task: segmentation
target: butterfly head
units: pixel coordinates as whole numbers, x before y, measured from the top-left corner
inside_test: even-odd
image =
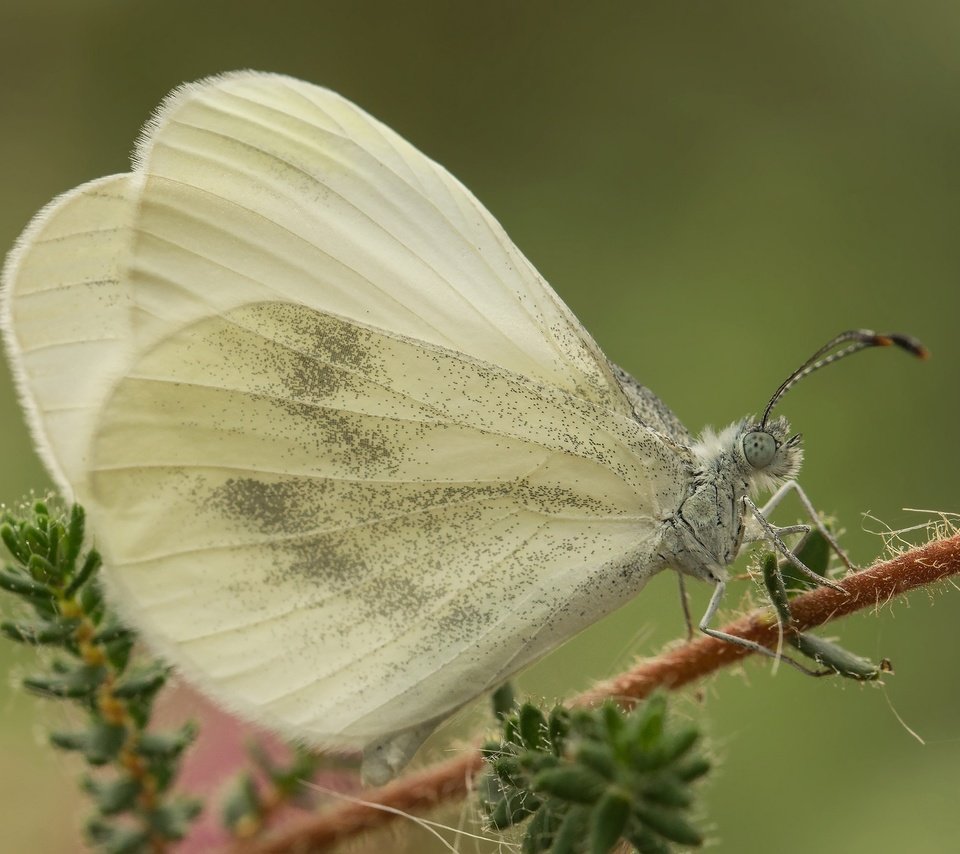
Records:
[[[777,417],[763,424],[750,417],[732,424],[717,433],[707,427],[691,448],[700,465],[701,477],[713,481],[718,475],[724,480],[742,484],[743,491],[752,495],[777,489],[785,481],[796,477],[802,464],[803,454],[800,434],[790,434],[790,425],[784,417]]]
[[[732,453],[750,487],[752,493],[774,490],[784,482],[797,476],[803,460],[803,452],[800,433],[790,435],[790,425],[782,415],[763,424],[743,421],[733,443]]]
[[[787,377],[770,399],[759,422],[744,421],[721,434],[733,440],[730,449],[734,460],[752,492],[759,492],[775,489],[785,481],[796,477],[803,459],[800,433],[789,436],[790,426],[784,417],[771,418],[772,411],[785,394],[801,380],[818,370],[864,349],[880,346],[895,346],[921,358],[927,358],[927,350],[920,342],[909,336],[897,333],[879,334],[869,330],[850,330],[839,335],[829,341]]]

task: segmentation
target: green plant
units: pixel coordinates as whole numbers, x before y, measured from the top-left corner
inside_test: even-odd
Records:
[[[836,643],[796,628],[790,604],[791,600],[804,591],[815,588],[813,582],[797,571],[790,562],[778,557],[773,551],[761,554],[760,569],[769,599],[774,608],[786,642],[802,654],[823,666],[823,671],[809,671],[814,675],[839,675],[859,681],[876,681],[883,673],[892,671],[891,663],[885,659],[878,664],[848,651]],[[797,558],[809,568],[826,577],[830,559],[830,544],[822,532],[813,529],[796,551]]]
[[[90,796],[95,811],[85,826],[89,840],[107,854],[126,854],[139,851],[162,852],[183,837],[200,808],[198,801],[171,794],[182,753],[196,736],[190,723],[170,733],[148,730],[155,696],[167,679],[168,669],[156,662],[140,660],[131,655],[135,638],[105,603],[98,577],[101,559],[93,548],[84,552],[84,511],[74,504],[66,518],[37,501],[23,518],[4,511],[0,531],[10,559],[0,571],[0,587],[18,598],[24,616],[0,623],[0,632],[13,641],[53,651],[43,669],[23,679],[23,686],[34,695],[71,703],[83,709],[83,725],[75,730],[50,732],[50,741],[56,748],[77,753],[89,766],[81,785]]]
[[[559,705],[546,714],[532,704],[523,704],[515,713],[503,716],[501,741],[488,743],[481,749],[490,768],[481,785],[481,798],[492,827],[501,830],[529,819],[522,842],[524,854],[539,852],[605,854],[623,838],[643,854],[658,854],[671,850],[671,843],[699,847],[703,837],[688,817],[695,801],[692,785],[709,771],[710,762],[694,749],[701,736],[695,726],[668,727],[666,696],[658,694],[628,713],[609,701],[598,708],[569,710]]]

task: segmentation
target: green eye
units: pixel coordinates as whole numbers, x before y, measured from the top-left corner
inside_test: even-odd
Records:
[[[766,468],[774,459],[777,448],[776,441],[772,435],[763,431],[753,431],[748,433],[743,437],[742,444],[744,455],[751,466],[756,469]]]

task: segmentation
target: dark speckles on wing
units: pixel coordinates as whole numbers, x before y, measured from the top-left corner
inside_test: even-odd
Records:
[[[300,480],[267,481],[250,477],[230,478],[210,493],[208,500],[210,508],[227,517],[241,521],[260,533],[296,533],[315,521],[315,510],[312,505],[316,495],[316,486],[313,482]]]
[[[343,589],[364,581],[372,567],[361,547],[347,536],[334,533],[302,536],[285,542],[275,542],[269,548],[274,559],[271,563],[272,570],[266,576],[270,583],[300,586],[315,585],[335,589]]]
[[[111,496],[110,514],[150,516],[149,530],[177,530],[176,538],[132,539],[128,552],[142,568],[141,584],[170,572],[179,592],[200,585],[206,602],[216,602],[220,624],[208,613],[181,621],[187,636],[229,633],[238,672],[267,648],[310,694],[311,680],[324,683],[324,690],[383,696],[394,678],[398,693],[414,676],[456,658],[468,669],[485,656],[503,656],[494,668],[520,654],[530,618],[547,634],[577,614],[577,626],[623,599],[617,578],[600,579],[584,593],[573,583],[630,554],[654,532],[659,512],[676,500],[679,466],[674,449],[636,420],[560,389],[451,351],[372,329],[298,305],[264,302],[212,317],[175,334],[145,355],[108,404],[96,454],[111,464],[92,473],[97,496]],[[168,607],[190,608],[189,596],[178,592]]]
[[[515,494],[518,501],[524,505],[546,515],[555,514],[567,514],[574,515],[581,514],[601,516],[615,514],[616,509],[599,497],[572,489],[566,484],[531,484],[525,479],[517,483]]]
[[[330,316],[290,303],[259,303],[232,312],[229,322],[208,324],[207,341],[213,353],[219,353],[224,363],[222,370],[213,372],[210,377],[226,377],[231,369],[244,368],[252,381],[252,387],[274,394],[278,401],[319,402],[345,390],[361,393],[363,385],[382,372],[382,365],[370,345],[373,332]]]
[[[504,514],[529,512],[541,519],[654,518],[669,494],[670,477],[649,478],[672,459],[649,433],[630,419],[616,418],[567,393],[449,351],[392,336],[296,304],[260,302],[208,320],[186,332],[189,348],[175,338],[158,350],[157,361],[170,376],[156,380],[149,355],[142,365],[144,389],[128,392],[151,400],[157,409],[130,427],[142,436],[144,424],[151,424],[164,448],[150,449],[151,458],[176,466],[181,452],[188,471],[200,464],[225,473],[219,477],[197,476],[194,498],[215,531],[218,517],[231,520],[238,529],[271,537],[273,579],[341,579],[387,563],[389,546],[361,554],[354,544],[362,535],[374,543],[394,543],[421,562],[459,536],[485,524],[483,511],[499,502]],[[210,438],[202,459],[190,458],[191,450],[167,439],[184,431]],[[330,538],[339,532],[340,546]]]
[[[422,435],[423,431],[417,426],[406,428],[404,439],[399,441],[395,433],[370,426],[348,415],[327,413],[323,416],[327,434],[337,441],[337,450],[331,452],[331,458],[345,470],[355,469],[360,474],[369,471],[377,471],[384,475],[394,473],[400,467],[404,441]]]
[[[490,607],[491,602],[487,600],[487,607],[483,608],[483,597],[478,597],[473,601],[460,601],[448,608],[431,624],[431,631],[427,633],[425,647],[443,645],[453,639],[477,637],[490,622],[498,607]]]
[[[276,303],[257,307],[257,320],[281,333],[276,342],[287,348],[286,364],[277,365],[276,377],[294,400],[321,400],[352,383],[358,383],[358,375],[366,380],[380,372],[380,366],[369,345],[373,332],[316,312],[308,312],[293,304]]]

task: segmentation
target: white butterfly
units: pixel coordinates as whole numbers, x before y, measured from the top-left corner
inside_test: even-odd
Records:
[[[718,602],[725,570],[750,536],[775,536],[774,528],[746,534],[750,494],[783,485],[798,470],[802,451],[783,420],[764,417],[694,441],[662,401],[614,366],[485,209],[457,180],[386,127],[331,91],[279,75],[239,72],[181,87],[165,101],[137,143],[132,172],[88,183],[57,199],[34,217],[4,271],[5,339],[37,445],[62,492],[85,505],[108,571],[110,592],[127,619],[190,678],[235,711],[322,746],[367,746],[369,777],[382,780],[402,766],[436,722],[634,596],[653,574],[669,566],[716,584]],[[853,349],[891,340],[856,336]]]

